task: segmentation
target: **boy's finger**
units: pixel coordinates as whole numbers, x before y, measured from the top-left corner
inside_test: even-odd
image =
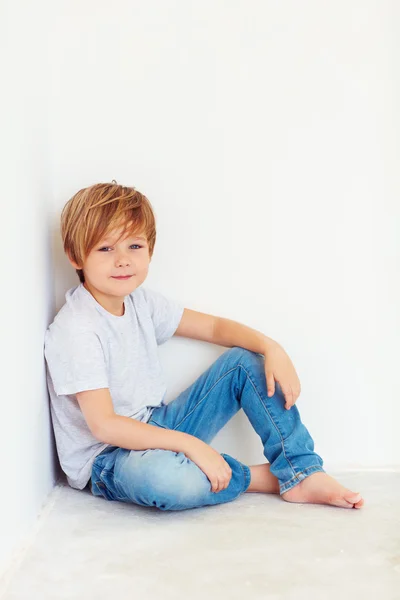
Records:
[[[267,372],[266,381],[267,379],[268,396],[272,396],[275,392],[275,383],[274,379],[273,374],[272,372]]]
[[[291,387],[288,387],[288,388],[284,393],[286,404],[285,402],[285,406],[288,410],[294,403],[294,396]]]

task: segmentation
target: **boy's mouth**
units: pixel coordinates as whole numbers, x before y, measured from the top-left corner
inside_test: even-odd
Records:
[[[132,277],[132,275],[129,275],[125,276],[112,276],[113,278],[118,279],[124,280],[125,279],[130,279],[128,278]]]

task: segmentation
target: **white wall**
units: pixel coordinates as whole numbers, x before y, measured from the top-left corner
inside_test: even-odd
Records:
[[[297,404],[328,469],[400,466],[400,449],[393,426],[400,416],[396,371],[399,354],[399,184],[399,55],[396,38],[400,18],[397,2],[237,1],[102,2],[60,2],[50,24],[50,72],[41,67],[44,88],[31,104],[25,121],[41,151],[29,150],[18,169],[18,193],[14,179],[6,178],[9,195],[21,202],[20,189],[24,188],[23,209],[17,204],[13,229],[6,236],[13,260],[5,260],[10,275],[6,287],[6,339],[12,342],[23,330],[27,346],[18,345],[18,367],[27,369],[25,387],[16,386],[14,361],[6,369],[7,397],[12,399],[8,429],[13,447],[10,470],[25,480],[8,488],[14,502],[24,490],[25,508],[44,496],[53,477],[50,456],[39,456],[41,476],[29,474],[32,444],[49,437],[40,346],[47,315],[51,320],[64,301],[65,290],[80,282],[62,253],[58,230],[61,207],[78,189],[105,180],[135,186],[149,197],[157,214],[158,238],[147,284],[184,302],[187,307],[238,320],[278,340],[292,358],[303,388]],[[160,349],[169,387],[168,401],[189,385],[226,349],[175,337]],[[212,446],[250,464],[264,461],[260,441],[241,411],[215,439]],[[48,101],[51,156],[46,155],[45,108],[41,98]],[[32,252],[16,243],[17,217],[25,223],[22,233]],[[29,281],[11,275],[23,266],[32,268]],[[30,53],[29,39],[19,38],[20,52]],[[14,97],[10,112],[16,120],[21,113]],[[48,275],[52,258],[56,268],[54,283]],[[23,299],[29,289],[29,315]],[[44,47],[35,46],[45,64]],[[17,148],[9,160],[20,161]],[[52,236],[53,258],[47,249]]]
[[[2,257],[1,264],[0,329],[2,349],[1,376],[2,412],[0,422],[1,455],[0,574],[14,552],[23,545],[26,536],[53,487],[58,475],[59,468],[54,451],[54,437],[52,432],[43,358],[44,332],[54,311],[54,281],[49,222],[49,211],[52,199],[51,169],[47,119],[50,83],[46,32],[49,26],[50,6],[44,0],[31,4],[26,1],[2,2],[0,18],[1,27],[2,85],[0,118],[1,136],[0,146],[1,168],[1,245]]]
[[[303,387],[298,405],[322,455],[332,465],[378,466],[400,462],[400,449],[394,438],[393,421],[400,416],[395,374],[399,337],[399,286],[396,265],[400,253],[395,231],[399,216],[398,192],[399,124],[395,91],[398,64],[393,2],[363,2],[165,2],[152,0],[145,3],[122,1],[112,5],[92,2],[65,4],[54,26],[53,117],[52,129],[56,140],[54,170],[56,211],[80,187],[115,178],[120,183],[135,185],[152,199],[158,216],[158,241],[148,283],[183,300],[188,307],[239,320],[278,340],[291,356]],[[216,348],[202,346],[202,360],[198,359],[199,343],[174,339],[161,351],[170,368],[180,359],[172,379],[171,397],[189,385],[216,356]],[[250,428],[246,449],[232,435],[248,421],[241,413],[220,445],[242,458],[261,457],[258,439]],[[58,301],[67,284],[64,272],[58,279]],[[179,368],[187,360],[189,369]]]

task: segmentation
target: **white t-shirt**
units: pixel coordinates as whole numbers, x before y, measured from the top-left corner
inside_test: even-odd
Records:
[[[149,420],[155,407],[162,404],[167,389],[163,377],[157,346],[167,341],[175,332],[183,315],[184,307],[178,302],[142,285],[124,298],[125,308],[124,316],[116,316],[105,310],[82,284],[68,290],[65,296],[67,300],[45,332],[44,352],[46,363],[47,384],[51,403],[51,414],[60,464],[70,486],[77,489],[83,489],[89,481],[94,458],[109,445],[100,441],[92,435],[77,401],[76,392],[109,387],[115,413],[144,422]]]

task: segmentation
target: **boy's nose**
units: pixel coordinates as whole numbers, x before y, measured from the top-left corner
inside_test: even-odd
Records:
[[[130,263],[129,258],[125,256],[119,256],[117,259],[116,264],[119,265],[129,265]]]
[[[124,260],[120,259],[122,260],[118,261],[118,264],[122,264],[120,265],[125,264],[125,265],[130,263],[129,262],[128,260]]]

